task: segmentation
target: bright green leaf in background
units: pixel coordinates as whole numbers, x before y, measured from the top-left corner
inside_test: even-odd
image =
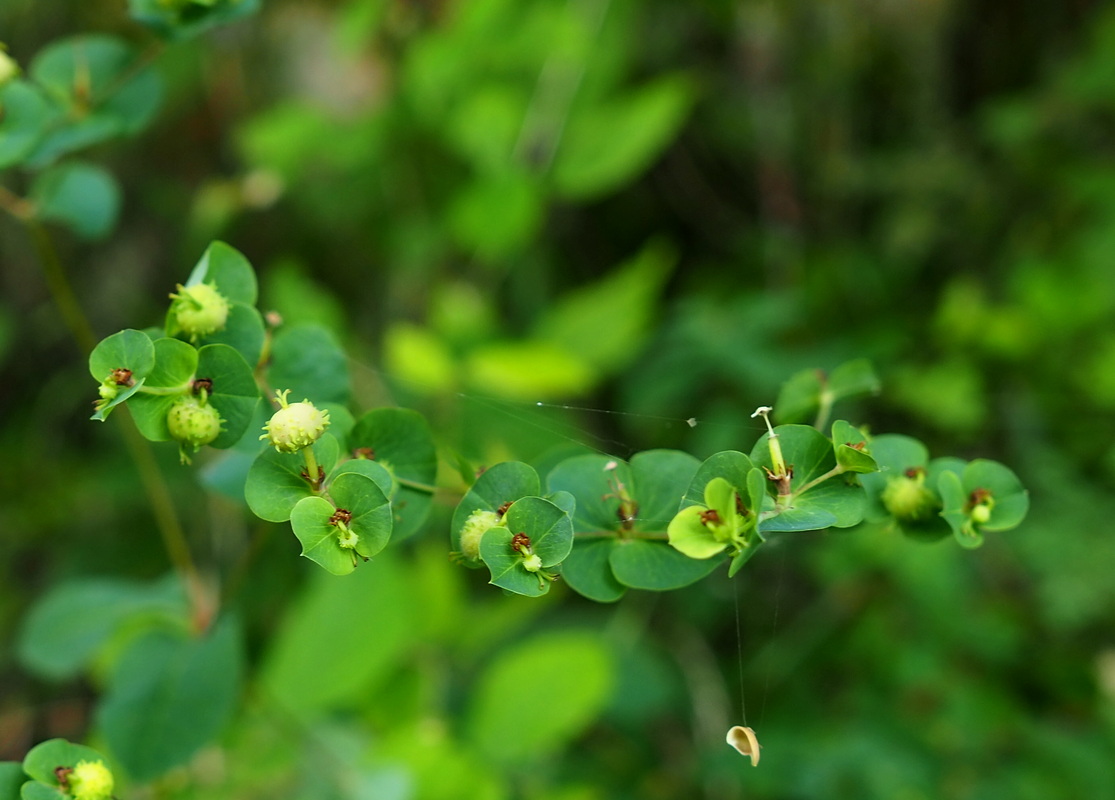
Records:
[[[288,608],[277,633],[268,645],[260,680],[267,699],[288,712],[311,713],[359,706],[373,689],[395,668],[418,641],[419,630],[415,624],[419,600],[414,587],[388,552],[342,580],[318,571]]]
[[[568,199],[587,199],[613,191],[650,166],[674,138],[684,122],[695,97],[691,83],[682,76],[670,76],[581,110],[573,115],[558,151],[553,177],[559,193]]]
[[[615,679],[612,657],[595,633],[570,631],[541,635],[501,652],[482,675],[471,701],[468,718],[469,739],[490,758],[500,763],[524,766],[567,744],[591,723],[607,701]]]
[[[538,321],[534,334],[540,339],[559,345],[569,353],[581,356],[595,369],[605,372],[624,366],[636,357],[653,323],[657,300],[676,260],[676,254],[662,242],[654,241],[647,245],[633,258],[599,280],[560,298]]]

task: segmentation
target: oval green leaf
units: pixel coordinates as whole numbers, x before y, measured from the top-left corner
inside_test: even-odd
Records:
[[[395,539],[402,539],[414,534],[424,523],[429,513],[437,470],[437,456],[432,433],[425,418],[414,410],[398,408],[380,408],[368,412],[358,419],[349,437],[350,451],[368,447],[373,459],[388,469],[395,478],[396,488],[391,497],[392,508],[395,515]]]

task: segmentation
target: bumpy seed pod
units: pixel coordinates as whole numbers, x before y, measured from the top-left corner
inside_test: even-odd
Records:
[[[111,771],[100,760],[94,761],[83,761],[78,762],[68,775],[67,781],[70,792],[75,800],[109,800],[112,796],[114,781]]]
[[[939,502],[931,490],[925,486],[925,474],[923,470],[910,470],[907,475],[898,476],[890,479],[882,493],[880,498],[887,511],[900,521],[917,522],[932,518],[939,508]]]
[[[201,447],[214,441],[221,432],[223,421],[215,407],[192,395],[185,395],[174,402],[167,414],[167,428],[172,438],[179,442],[181,455],[183,463],[189,463],[189,454],[195,452]]]
[[[320,438],[330,423],[328,410],[321,410],[308,400],[297,403],[288,403],[286,398],[290,390],[275,393],[281,407],[264,427],[265,433],[260,436],[260,440],[266,440],[280,452],[293,453],[311,445]]]
[[[178,286],[178,292],[170,295],[173,300],[171,310],[178,328],[194,342],[200,338],[223,329],[226,325],[230,309],[230,302],[219,293],[214,285],[202,283],[188,287]]]

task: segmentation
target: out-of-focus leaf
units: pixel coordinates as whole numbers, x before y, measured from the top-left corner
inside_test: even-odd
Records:
[[[694,89],[688,80],[679,76],[662,78],[620,97],[581,109],[569,121],[568,130],[559,147],[553,171],[556,188],[564,196],[571,199],[587,199],[615,190],[635,178],[652,164],[675,137],[683,124],[695,97]]]
[[[137,781],[148,781],[185,762],[199,749],[213,739],[228,721],[237,704],[242,669],[241,634],[235,620],[226,617],[220,620],[201,638],[188,638],[166,632],[153,633],[131,642],[115,666],[107,693],[97,711],[97,720],[113,753]]]
[[[540,636],[502,652],[481,677],[469,711],[469,739],[492,759],[501,763],[520,763],[525,759],[535,759],[566,744],[586,727],[602,709],[609,696],[614,679],[611,655],[595,633],[570,631]]]
[[[68,162],[50,168],[38,174],[33,182],[30,196],[34,203],[36,216],[44,220],[56,222],[64,225],[83,238],[100,239],[110,232],[115,223],[121,203],[121,190],[112,175],[99,166],[78,162]]]
[[[638,355],[653,320],[656,300],[676,260],[676,254],[668,247],[659,242],[652,242],[633,258],[605,277],[565,296],[547,310],[536,326],[534,333],[537,338],[559,345],[570,353],[578,354],[597,370],[610,371],[629,363]]]

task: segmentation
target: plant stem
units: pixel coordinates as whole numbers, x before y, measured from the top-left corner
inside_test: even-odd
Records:
[[[801,486],[796,489],[793,494],[796,496],[804,493],[815,486],[831,478],[845,473],[845,468],[838,464],[834,468]]]
[[[84,354],[88,355],[96,345],[97,340],[88,321],[83,312],[55,249],[49,234],[43,224],[33,219],[24,220],[30,234],[49,290],[70,332]]]
[[[307,469],[307,478],[316,493],[321,489],[320,468],[317,462],[311,445],[301,449]]]
[[[155,458],[149,441],[140,434],[131,415],[119,415],[122,420],[120,426],[127,450],[136,468],[153,512],[164,547],[189,596],[194,620],[201,628],[207,624],[209,615],[204,598],[204,592],[167,485]],[[46,227],[35,219],[23,218],[31,237],[50,293],[74,339],[84,354],[88,355],[96,345],[97,340],[68,279]]]
[[[437,493],[438,489],[436,486],[403,478],[396,477],[395,480],[401,486],[433,494]]]

